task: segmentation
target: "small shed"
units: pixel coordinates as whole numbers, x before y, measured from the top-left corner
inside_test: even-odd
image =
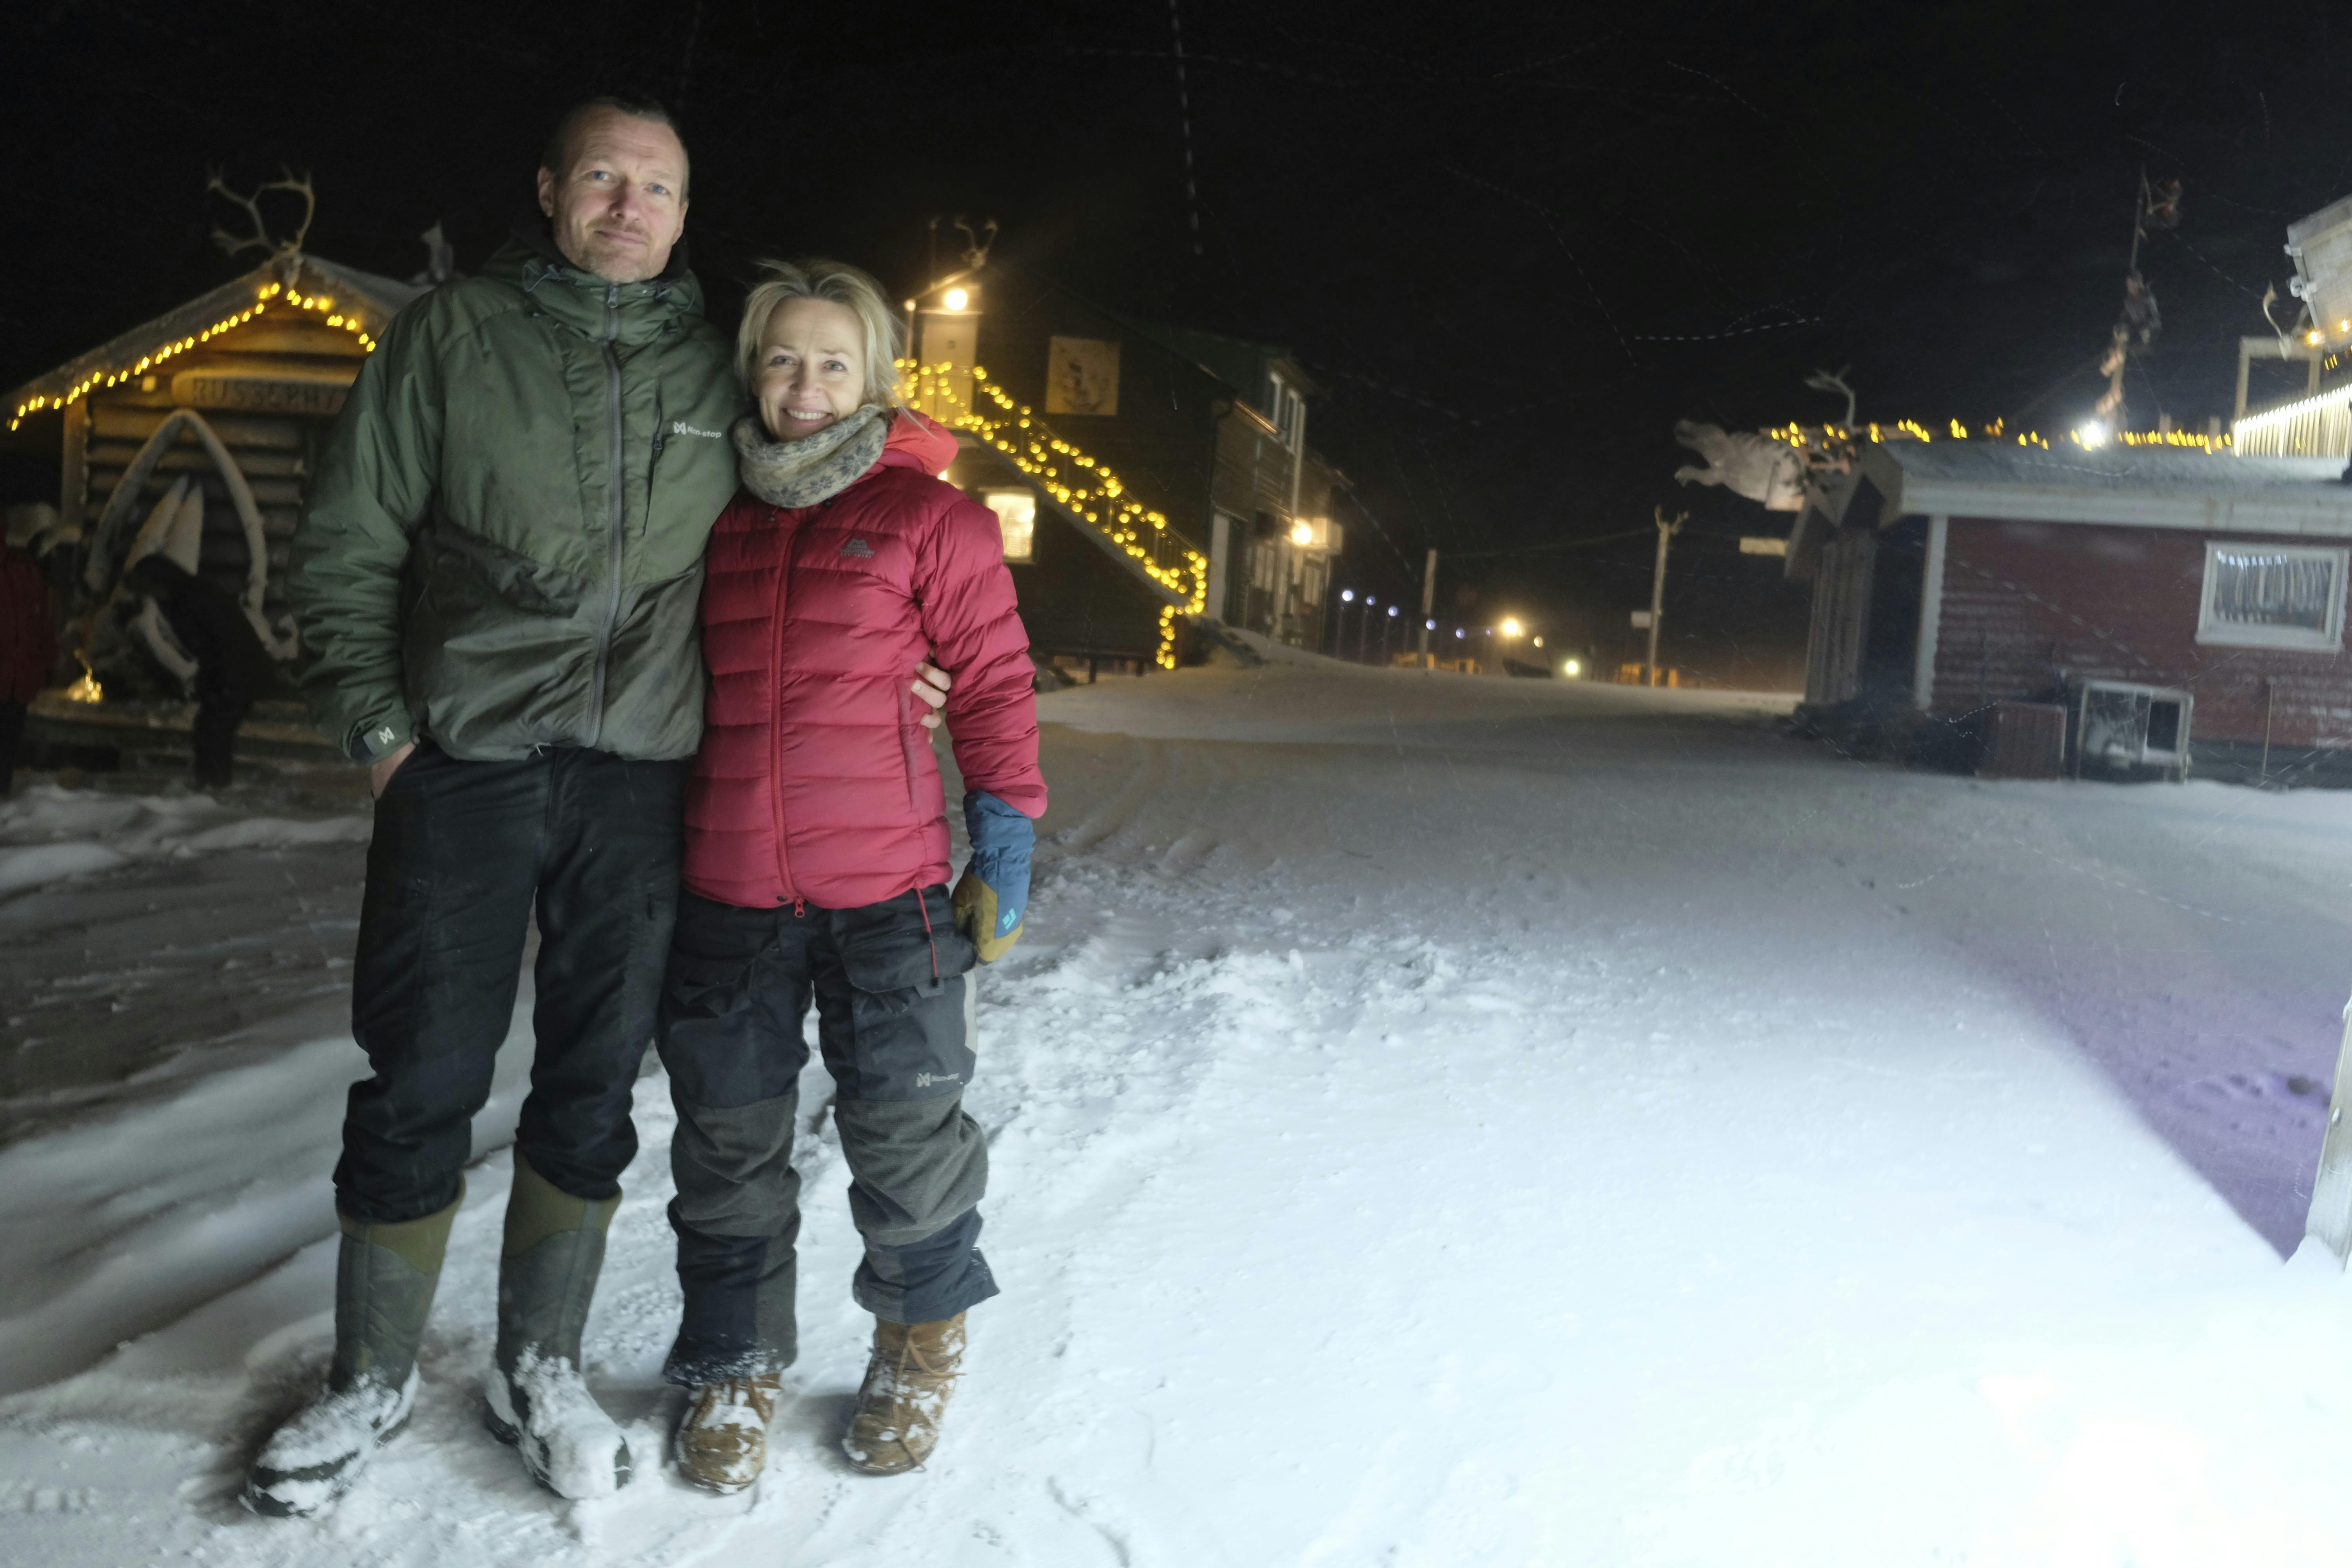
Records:
[[[2170,447],[2050,447],[1958,440],[1892,442],[1864,447],[1851,471],[1815,484],[1790,542],[1787,574],[1812,585],[1806,699],[1810,712],[1864,713],[1979,755],[1998,742],[1993,717],[2007,703],[2063,710],[2064,766],[2140,765],[2226,776],[2263,773],[2352,784],[2352,662],[2344,646],[2347,561],[2352,559],[2352,486],[2340,482],[2342,458],[2230,457]]]
[[[257,268],[13,389],[0,405],[22,440],[48,426],[60,457],[59,540],[77,550],[73,612],[103,604],[131,553],[161,547],[242,599],[268,643],[284,658],[295,651],[279,586],[289,545],[327,426],[394,313],[425,289],[286,249]]]

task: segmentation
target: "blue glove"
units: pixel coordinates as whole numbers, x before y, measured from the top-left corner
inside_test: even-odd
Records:
[[[963,812],[973,855],[956,889],[954,900],[958,915],[985,962],[992,962],[1017,941],[1025,911],[1034,841],[1034,826],[1027,816],[985,792],[967,791]]]

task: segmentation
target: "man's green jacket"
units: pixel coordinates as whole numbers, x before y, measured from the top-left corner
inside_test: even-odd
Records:
[[[697,619],[705,541],[738,482],[729,428],[742,406],[726,342],[702,316],[700,287],[680,259],[659,279],[613,285],[569,265],[544,234],[524,227],[473,278],[442,286],[401,310],[365,364],[331,433],[292,552],[289,595],[309,657],[303,679],[318,725],[356,759],[372,762],[419,735],[463,760],[514,760],[550,744],[593,747],[636,760],[687,757],[699,742],[704,682]]]

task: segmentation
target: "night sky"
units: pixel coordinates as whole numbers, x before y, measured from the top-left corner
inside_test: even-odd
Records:
[[[469,270],[524,208],[540,142],[564,103],[615,85],[651,89],[677,110],[695,163],[688,239],[722,323],[760,257],[832,253],[907,289],[925,280],[927,220],[995,217],[998,257],[1134,312],[1293,346],[1326,386],[1309,437],[1351,477],[1376,527],[1352,534],[1341,579],[1385,595],[1406,587],[1429,545],[1449,553],[1445,583],[1568,632],[1581,615],[1617,653],[1627,606],[1647,601],[1648,542],[1575,542],[1644,528],[1654,504],[1693,512],[1668,606],[1675,658],[1727,675],[1787,672],[1802,636],[1803,595],[1733,541],[1788,523],[1724,492],[1675,487],[1677,416],[1743,427],[1842,416],[1843,403],[1801,386],[1808,370],[1851,364],[1864,418],[2069,428],[2101,390],[2095,367],[2117,310],[2139,174],[2183,182],[2183,222],[2142,255],[2166,329],[2126,387],[2134,427],[2230,414],[2238,336],[2264,331],[2259,297],[2285,281],[2284,224],[2352,190],[2352,24],[2307,6],[2286,26],[2248,9],[2020,4],[1368,7],[1187,0],[1169,5],[764,5],[743,3],[161,5],[35,0],[10,6],[1,75],[17,237],[0,262],[0,379],[12,385],[243,269],[207,239],[241,216],[203,189],[213,166],[247,189],[287,165],[313,174],[320,200],[308,249],[399,277],[424,266],[420,232],[441,220]],[[12,492],[54,485],[47,447],[11,458]]]

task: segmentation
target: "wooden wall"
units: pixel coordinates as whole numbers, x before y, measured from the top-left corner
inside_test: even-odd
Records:
[[[174,406],[174,382],[206,373],[291,386],[355,380],[362,356],[349,332],[305,320],[264,319],[233,330],[167,362],[156,374],[89,395],[83,418],[66,421],[66,440],[82,446],[63,455],[69,489],[75,474],[81,475],[80,494],[64,497],[68,514],[78,510],[84,527],[96,523],[131,458]],[[281,582],[289,547],[328,423],[341,405],[341,390],[328,388],[295,400],[308,405],[299,412],[268,405],[274,399],[257,395],[247,406],[198,406],[245,474],[263,519],[270,559],[265,613],[273,619],[284,610]],[[205,509],[200,574],[235,595],[244,592],[249,557],[243,525],[210,456],[193,434],[184,434],[152,472],[133,508],[133,531],[176,479],[192,476],[204,489]]]
[[[1864,630],[1868,621],[1877,542],[1874,529],[1858,528],[1835,530],[1824,542],[1812,583],[1805,697],[1808,703],[1824,705],[1845,701],[1860,691]]]
[[[2000,699],[2053,700],[2068,683],[2090,678],[2186,688],[2194,693],[2193,742],[2260,743],[2269,713],[2273,743],[2282,747],[2352,747],[2352,654],[2200,645],[2196,641],[2207,541],[2309,545],[2317,540],[2126,527],[1955,518],[1949,521],[1930,712],[1958,718]]]
[[[1031,648],[1040,658],[1062,654],[1132,658],[1149,668],[1160,646],[1160,611],[1163,602],[1099,545],[1048,507],[1041,506],[1037,511],[1030,562],[1008,562]]]

